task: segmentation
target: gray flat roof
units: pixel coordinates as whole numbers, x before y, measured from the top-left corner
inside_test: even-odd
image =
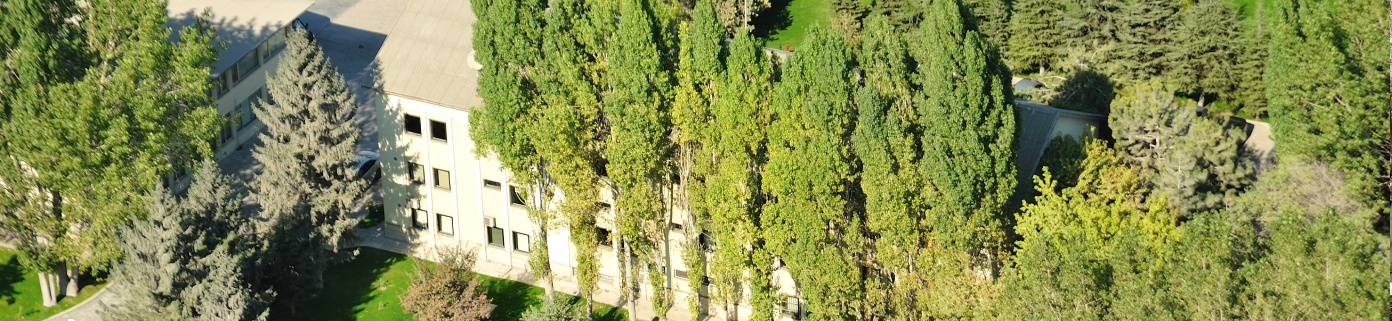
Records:
[[[275,32],[288,25],[310,7],[314,1],[254,1],[232,0],[168,0],[168,21],[166,26],[174,30],[171,40],[177,40],[177,33],[183,27],[193,25],[197,16],[206,9],[211,12],[210,24],[216,31],[218,40],[226,42],[227,48],[218,54],[219,61],[212,65],[212,73],[216,74],[222,72],[252,50]]]
[[[1017,157],[1017,190],[1013,196],[1012,205],[1033,189],[1032,178],[1042,158],[1042,154],[1050,142],[1049,138],[1053,132],[1057,119],[1061,117],[1067,117],[1090,120],[1097,120],[1105,124],[1107,118],[1101,115],[1058,108],[1024,100],[1014,100],[1020,118]]]
[[[464,111],[482,102],[476,95],[478,72],[470,67],[469,56],[472,51],[472,25],[476,20],[469,1],[461,0],[411,0],[406,6],[397,23],[385,40],[376,58],[381,75],[371,87],[399,96]]]

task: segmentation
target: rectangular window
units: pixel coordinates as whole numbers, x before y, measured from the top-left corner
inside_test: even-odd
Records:
[[[681,270],[674,270],[674,277],[675,277],[679,279],[686,280],[688,279],[688,275],[687,271]]]
[[[240,59],[235,65],[237,72],[241,77],[237,82],[239,82],[251,74],[254,70],[260,66],[259,47],[258,47]]]
[[[263,102],[262,101],[263,106],[273,106],[276,104],[272,96],[267,88],[263,87],[261,90]]]
[[[530,252],[530,236],[527,234],[517,232],[513,232],[514,249],[521,252]]]
[[[222,121],[223,121],[220,125],[221,128],[220,133],[220,142],[224,143],[224,144],[233,139],[236,135],[236,130],[234,127],[235,122],[232,115],[224,115]]]
[[[431,120],[430,122],[432,134],[432,138],[447,141],[447,131],[446,124],[442,122]]]
[[[449,171],[438,169],[434,169],[434,187],[449,190],[450,188],[450,182]]]
[[[417,116],[406,114],[404,122],[406,132],[413,133],[419,135],[422,133],[421,122],[421,118]]]
[[[487,228],[488,230],[488,241],[489,245],[499,247],[505,247],[504,234],[503,229],[496,227],[491,227],[491,226]]]
[[[789,316],[795,319],[798,319],[800,312],[801,306],[799,298],[795,297],[787,297],[782,310],[784,314]]]
[[[428,224],[429,216],[428,212],[422,209],[412,209],[413,226],[419,229],[423,229],[428,228]]]
[[[610,238],[611,231],[607,229],[597,227],[597,241],[600,246],[608,247],[612,248],[613,241]]]
[[[513,185],[509,185],[509,192],[510,196],[511,204],[525,206],[525,202],[524,197],[519,191],[518,187]]]
[[[263,60],[269,59],[269,57],[274,55],[285,47],[286,28],[282,28],[268,38],[263,46],[266,48],[263,52]]]
[[[670,229],[676,231],[680,231],[684,229],[684,227],[682,224],[673,222],[673,223],[670,224]]]
[[[701,248],[708,252],[713,252],[717,245],[712,237],[707,233],[702,232],[698,237],[699,244]]]
[[[501,183],[496,181],[484,179],[484,186],[490,188],[501,189]]]
[[[408,163],[408,175],[411,181],[417,183],[424,184],[425,182],[424,166],[420,164],[414,163]]]
[[[454,235],[454,226],[453,217],[441,214],[437,214],[437,225],[438,223],[437,231],[442,234]]]
[[[238,105],[241,113],[241,119],[238,127],[239,129],[244,128],[252,122],[257,119],[254,112],[254,108],[257,101],[261,96],[262,91],[259,89],[250,95]]]

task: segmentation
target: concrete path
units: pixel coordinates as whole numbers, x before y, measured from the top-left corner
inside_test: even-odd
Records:
[[[1246,121],[1252,125],[1252,132],[1243,145],[1252,153],[1252,160],[1259,172],[1269,169],[1274,163],[1275,158],[1274,143],[1272,136],[1270,124],[1265,122],[1250,120]]]
[[[108,286],[103,288],[97,293],[90,297],[86,300],[62,312],[48,318],[44,321],[74,321],[101,320],[98,314],[100,310],[106,306],[118,304],[122,299],[112,294],[112,286]]]

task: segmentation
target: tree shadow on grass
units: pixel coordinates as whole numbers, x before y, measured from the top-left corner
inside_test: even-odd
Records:
[[[480,288],[486,291],[493,304],[498,305],[488,320],[519,320],[524,312],[532,306],[540,305],[544,295],[544,289],[516,281],[495,278],[479,275],[475,275],[481,279]],[[596,302],[594,320],[599,321],[627,321],[626,311],[620,308],[602,306]],[[585,302],[580,298],[560,293],[561,297],[580,308],[583,309]]]
[[[405,255],[384,251],[362,249],[354,259],[331,267],[323,274],[324,287],[316,298],[298,305],[297,314],[290,314],[288,310],[273,309],[271,320],[356,320],[358,314],[364,310],[367,303],[373,301],[378,295],[373,293],[378,286],[399,286],[403,288],[408,284],[394,285],[379,285],[379,280],[386,280],[381,277],[395,264],[408,259]]]
[[[762,38],[766,39],[772,35],[786,29],[792,25],[792,20],[791,13],[788,7],[792,0],[770,0],[770,7],[758,13],[750,22],[754,29],[751,35],[758,38]]]
[[[7,304],[15,304],[18,292],[14,285],[24,282],[24,275],[28,272],[19,261],[18,256],[10,256],[8,261],[0,265],[0,301],[4,301]]]

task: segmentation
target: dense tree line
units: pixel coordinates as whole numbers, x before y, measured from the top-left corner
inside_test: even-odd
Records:
[[[484,66],[479,92],[484,104],[472,111],[471,128],[482,155],[497,157],[544,202],[559,202],[559,206],[532,206],[533,220],[572,233],[582,298],[594,295],[596,244],[612,241],[618,253],[625,293],[651,295],[659,316],[671,305],[670,254],[684,258],[693,290],[709,294],[711,305],[688,300],[690,310],[736,313],[743,302],[749,304],[752,319],[770,319],[783,298],[771,277],[776,270],[789,273],[808,317],[819,319],[1052,318],[1106,319],[1121,316],[1190,319],[1265,319],[1306,308],[1355,319],[1386,315],[1387,243],[1372,226],[1386,203],[1357,188],[1367,176],[1386,177],[1386,141],[1366,132],[1346,132],[1367,145],[1330,144],[1292,149],[1275,168],[1259,174],[1249,162],[1239,129],[1197,112],[1206,99],[1261,106],[1273,92],[1267,57],[1287,54],[1267,47],[1281,33],[1238,16],[1238,8],[1220,1],[975,1],[935,0],[901,3],[914,9],[877,13],[862,2],[836,3],[857,20],[854,29],[811,28],[802,49],[785,58],[767,53],[745,28],[725,29],[716,3],[556,0],[541,4],[497,0],[476,2],[475,47]],[[1015,188],[1016,113],[1008,66],[1071,70],[1071,79],[1054,102],[1111,116],[1112,140],[1061,138],[1053,143],[1032,197],[1021,204],[1007,202]],[[1362,65],[1331,65],[1319,72],[1337,84],[1387,82],[1384,55],[1337,46]],[[1300,181],[1332,185],[1337,202],[1312,196],[1292,203],[1263,200],[1295,192],[1311,194]],[[684,246],[663,246],[673,213],[685,213]],[[1386,98],[1365,90],[1359,115],[1386,114]],[[1386,46],[1387,29],[1364,27],[1365,41]],[[596,240],[596,226],[613,217],[611,240]],[[569,315],[562,303],[552,302],[534,315]],[[598,193],[612,193],[618,204],[597,207]],[[1309,8],[1336,8],[1302,3],[1287,10],[1298,16]],[[1294,175],[1309,168],[1324,168],[1317,177]],[[1335,31],[1354,26],[1329,20]],[[1327,262],[1319,272],[1309,262]]]

